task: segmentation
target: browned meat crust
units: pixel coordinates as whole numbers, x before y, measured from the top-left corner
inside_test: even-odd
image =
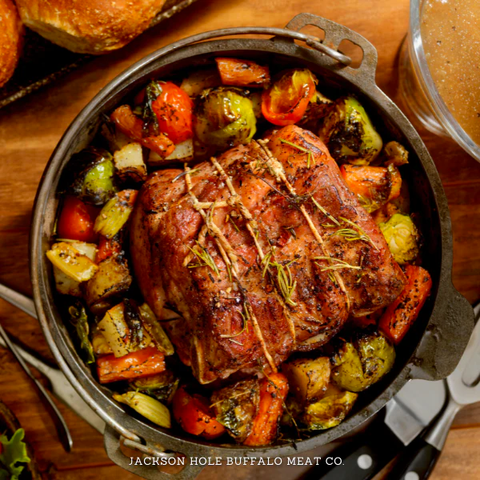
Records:
[[[164,318],[164,307],[177,311],[182,318],[164,322],[183,362],[191,366],[200,383],[207,383],[244,369],[268,367],[274,369],[294,351],[315,349],[324,344],[340,330],[349,315],[363,315],[390,304],[400,293],[405,283],[403,272],[393,259],[379,229],[344,183],[337,165],[322,142],[311,133],[295,126],[287,126],[273,134],[268,142],[254,142],[227,151],[216,160],[200,164],[186,176],[181,170],[164,170],[152,174],[142,188],[133,214],[131,228],[131,249],[135,271],[141,290],[159,318]]]

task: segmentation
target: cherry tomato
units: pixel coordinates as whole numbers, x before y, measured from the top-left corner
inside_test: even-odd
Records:
[[[66,196],[64,202],[57,226],[57,236],[60,238],[89,242],[96,242],[97,235],[94,231],[94,222],[99,210],[98,208],[86,204],[74,196]]]
[[[157,116],[159,125],[160,132],[164,133],[176,144],[180,143],[188,139],[192,138],[192,115],[193,103],[188,94],[172,82],[159,82],[162,92],[152,104],[153,110]]]
[[[299,121],[304,115],[308,105],[316,90],[315,83],[315,78],[311,72],[307,69],[299,69],[291,71],[285,72],[279,79],[275,81],[271,87],[263,92],[262,97],[262,113],[266,120],[278,126],[284,126],[293,124]]]
[[[226,431],[225,427],[216,420],[215,415],[211,412],[208,399],[197,394],[191,395],[185,391],[185,387],[181,386],[176,392],[173,399],[173,414],[176,420],[185,431],[194,435],[199,435],[207,439],[213,439],[219,437]]]

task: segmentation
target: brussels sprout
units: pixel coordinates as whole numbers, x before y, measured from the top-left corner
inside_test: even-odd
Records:
[[[241,144],[248,143],[256,132],[256,119],[252,103],[246,92],[239,89],[219,87],[211,90],[204,91],[197,104],[195,119],[195,132],[197,137],[202,143],[213,146],[219,149],[223,149]]]
[[[167,370],[166,371],[156,374],[136,379],[132,381],[129,385],[130,390],[139,391],[153,397],[162,402],[170,404],[177,389],[179,384],[179,380],[171,371]]]
[[[323,125],[320,129],[319,136],[327,146],[333,158],[338,161],[344,163],[350,163],[356,165],[367,165],[373,161],[378,155],[382,148],[383,143],[381,138],[373,126],[365,110],[355,97],[350,96],[338,98],[335,103],[330,113],[325,119]]]
[[[408,151],[399,143],[395,141],[390,141],[384,146],[384,150],[383,155],[385,158],[384,164],[388,166],[389,165],[393,165],[397,167],[408,164]]]
[[[340,388],[353,392],[359,392],[364,390],[381,379],[386,374],[390,371],[394,363],[395,357],[395,349],[389,340],[382,333],[369,329],[355,333],[350,341],[343,341],[343,343],[333,360],[335,365],[332,371],[332,381]]]
[[[114,171],[114,167],[111,155],[105,150],[92,147],[88,147],[79,153],[73,156],[71,162],[71,169],[76,171],[71,187],[73,193],[84,202],[96,205],[104,205],[109,199],[113,197],[117,190],[113,182]]]
[[[400,264],[411,262],[416,258],[419,252],[418,244],[419,234],[415,225],[409,216],[398,213],[396,213],[386,222],[379,225],[391,252],[395,260]]]
[[[328,394],[318,402],[308,405],[302,417],[302,422],[311,430],[322,430],[334,427],[341,423],[352,408],[358,396],[357,394],[347,391]]]
[[[80,342],[80,347],[83,351],[85,355],[87,364],[95,363],[95,358],[92,345],[89,339],[89,325],[86,311],[80,301],[76,301],[74,305],[70,306],[68,310],[70,317],[71,324],[75,327],[78,338]]]
[[[214,409],[217,421],[226,427],[229,433],[237,442],[242,443],[247,437],[252,430],[253,421],[258,409],[260,396],[259,389],[260,391],[258,379],[253,379],[238,382],[231,386],[226,387],[216,392],[212,396],[212,408]]]

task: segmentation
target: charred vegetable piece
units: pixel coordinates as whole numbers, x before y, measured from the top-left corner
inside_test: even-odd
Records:
[[[249,142],[252,138],[256,131],[256,120],[251,100],[247,97],[245,92],[239,89],[221,87],[205,91],[198,101],[194,125],[196,136],[201,142],[219,149],[224,149]]]
[[[305,113],[310,101],[314,96],[316,92],[316,79],[310,70],[306,69],[298,69],[285,72],[275,81],[269,89],[265,90],[262,96],[262,112],[265,119],[274,124],[280,126],[291,125],[301,120]]]
[[[167,135],[172,140],[174,144],[178,144],[192,138],[193,134],[192,125],[192,117],[193,103],[188,94],[172,82],[158,82],[160,92],[152,104],[152,108],[158,120],[159,131]]]
[[[99,331],[98,326],[95,326],[93,331],[92,338],[92,347],[95,354],[99,356],[113,354],[113,351],[100,330]]]
[[[379,209],[374,212],[372,216],[376,224],[379,225],[386,222],[395,214],[400,212],[400,208],[395,204],[397,203],[389,202],[384,205]]]
[[[174,354],[174,348],[170,340],[153,312],[150,308],[147,303],[145,303],[138,307],[141,321],[144,328],[149,333],[159,350],[161,351],[167,356]]]
[[[94,228],[95,232],[100,234],[108,238],[114,237],[120,230],[127,221],[133,209],[138,192],[135,190],[123,190],[115,195],[102,209],[95,222]]]
[[[373,161],[381,151],[383,143],[381,138],[373,126],[371,121],[364,108],[354,96],[348,96],[337,99],[330,113],[325,119],[322,127],[319,132],[319,136],[327,146],[332,157],[339,162],[344,163],[350,163],[356,165],[367,165]]]
[[[172,153],[175,148],[174,143],[163,133],[153,136],[144,136],[144,122],[132,112],[131,107],[127,105],[120,106],[111,115],[110,119],[118,128],[123,133],[133,140],[140,143],[144,147],[148,148],[163,157],[166,157]]]
[[[259,394],[259,383],[257,379],[251,379],[249,380],[241,381],[215,392],[212,396],[212,407],[214,410],[218,421],[227,428],[228,432],[238,443],[242,443],[250,433],[253,426],[253,422],[258,410],[260,397]]]
[[[127,264],[125,259],[119,256],[112,256],[101,262],[98,266],[98,270],[93,278],[89,280],[85,287],[85,299],[90,310],[94,315],[101,315],[113,305],[117,302],[120,297],[128,291],[132,282],[132,278]]]
[[[233,58],[222,57],[218,57],[215,59],[218,69],[223,86],[224,85],[240,87],[262,87],[270,82],[269,66],[262,66],[253,61]]]
[[[82,254],[68,242],[61,242],[53,244],[51,250],[47,251],[46,255],[53,265],[69,277],[78,282],[82,282],[87,281],[94,276],[98,269],[97,265],[85,255]]]
[[[116,173],[120,181],[124,182],[131,179],[134,182],[142,182],[146,180],[147,176],[147,168],[143,160],[142,148],[140,143],[134,142],[127,145],[114,153],[114,161]]]
[[[332,371],[332,380],[338,387],[351,392],[361,392],[378,381],[391,370],[395,360],[395,350],[392,344],[383,333],[372,330],[364,330],[354,334],[350,341],[344,341],[334,359],[335,366]]]
[[[347,391],[335,391],[327,392],[327,395],[317,402],[307,406],[302,417],[302,422],[306,425],[309,430],[322,430],[334,427],[342,422],[351,410],[358,396],[358,394]]]
[[[149,347],[144,349],[130,353],[117,359],[114,355],[108,355],[97,358],[97,372],[100,383],[104,384],[118,381],[125,380],[147,376],[165,371],[165,363],[163,353],[158,351],[155,347]]]
[[[125,298],[124,301],[107,311],[104,317],[98,324],[98,329],[102,333],[113,352],[116,357],[121,357],[134,351],[140,350],[149,346],[151,342],[151,338],[143,328],[139,318],[138,313],[132,312],[131,301]]]
[[[419,266],[407,265],[405,272],[407,279],[407,284],[402,292],[392,304],[386,309],[379,322],[379,327],[396,345],[401,341],[417,318],[431,291],[432,285],[432,280],[429,274],[426,270]]]
[[[107,238],[103,236],[100,236],[98,244],[98,252],[96,258],[97,264],[99,264],[104,260],[110,257],[120,255],[123,250],[121,238],[122,236],[120,231],[118,234],[111,238]]]
[[[379,226],[393,256],[396,261],[401,265],[414,261],[418,255],[419,251],[418,245],[419,235],[418,231],[410,216],[396,213],[385,223],[380,223]]]
[[[87,364],[95,363],[95,357],[92,345],[89,338],[89,325],[86,311],[81,302],[77,301],[75,304],[69,307],[68,311],[70,315],[70,320],[76,331],[80,343],[80,347],[83,351],[85,355]]]
[[[167,407],[157,400],[149,396],[139,392],[128,392],[123,394],[114,394],[113,398],[119,402],[127,405],[132,408],[138,413],[154,423],[164,428],[171,428],[171,420],[170,413]]]
[[[324,119],[330,112],[334,105],[333,101],[326,97],[317,90],[308,105],[304,115],[297,123],[298,126],[313,131],[318,131]]]
[[[267,445],[274,441],[277,435],[279,422],[283,412],[285,400],[287,396],[289,387],[287,379],[282,373],[273,373],[260,381],[260,400],[258,412],[253,422],[252,430],[244,442],[244,445],[253,446],[258,446]]]
[[[107,142],[109,151],[114,152],[121,149],[125,146],[132,142],[132,139],[123,133],[117,128],[115,124],[108,119],[104,124],[103,122],[100,132]]]
[[[180,88],[184,91],[191,97],[195,97],[202,94],[204,90],[220,86],[222,83],[217,68],[212,68],[210,69],[202,69],[196,70],[189,74],[181,83]]]
[[[105,204],[109,199],[113,197],[117,190],[113,180],[114,174],[114,169],[112,157],[108,151],[90,146],[72,157],[72,168],[75,168],[75,178],[71,186],[72,192],[83,201],[98,206]]]
[[[224,434],[226,430],[224,426],[216,420],[215,416],[211,408],[208,400],[200,395],[196,394],[190,395],[182,385],[177,391],[173,399],[173,414],[175,419],[185,431],[191,434],[201,436],[207,439],[214,439]]]
[[[168,162],[176,161],[187,162],[193,160],[194,156],[194,144],[192,139],[189,139],[182,142],[175,146],[175,150],[167,157],[163,158],[157,154],[155,152],[151,151],[148,158],[148,164],[153,167],[165,165],[167,161]]]
[[[98,236],[94,231],[94,223],[98,213],[98,208],[86,204],[79,199],[73,196],[65,196],[57,227],[57,236],[63,239],[67,239],[88,242],[95,242]]]
[[[388,166],[389,165],[393,165],[397,167],[408,164],[408,151],[399,143],[395,141],[391,141],[386,144],[384,148],[383,156],[385,157],[384,164]]]
[[[282,364],[282,372],[287,376],[290,393],[294,395],[298,401],[302,404],[310,403],[314,402],[323,396],[330,381],[330,375],[331,371],[330,360],[328,357],[320,357],[316,359],[298,359]]]
[[[166,404],[170,404],[178,387],[179,381],[171,371],[167,370],[166,371],[153,375],[136,379],[130,383],[129,387],[133,390],[142,392],[147,394]]]
[[[392,165],[388,167],[364,166],[358,166],[345,164],[341,166],[341,173],[350,190],[359,196],[361,202],[368,212],[372,212],[388,202],[396,198],[400,195],[402,180],[400,173],[396,167]]]

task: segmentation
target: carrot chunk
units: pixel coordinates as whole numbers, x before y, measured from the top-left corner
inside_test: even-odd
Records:
[[[268,66],[262,66],[253,61],[240,59],[219,57],[215,59],[221,79],[223,85],[227,85],[241,87],[261,87],[270,82],[270,75]]]

